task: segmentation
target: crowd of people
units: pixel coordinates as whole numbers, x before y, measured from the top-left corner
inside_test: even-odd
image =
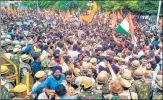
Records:
[[[135,36],[137,39],[137,45],[131,44],[132,38],[129,36],[117,33],[114,28],[110,27],[111,24],[110,19],[112,18],[102,16],[99,20],[94,19],[90,24],[84,21],[79,21],[77,16],[73,15],[71,19],[67,20],[60,16],[56,13],[52,16],[46,17],[38,13],[37,10],[33,10],[26,15],[19,16],[9,15],[5,12],[1,15],[2,26],[1,45],[2,50],[1,54],[5,55],[9,59],[17,65],[19,73],[20,82],[22,81],[27,72],[30,72],[32,81],[34,83],[32,88],[25,98],[31,97],[35,99],[154,99],[161,99],[163,91],[162,86],[162,44],[163,33],[160,22],[157,28],[155,24],[149,21],[142,21],[135,18],[133,19],[135,27]],[[1,64],[1,83],[3,82],[6,87],[5,82],[14,82],[8,80],[12,77],[11,70],[6,66]],[[28,89],[24,83],[11,89],[9,89],[10,93],[14,92],[18,95],[12,95],[12,98],[22,98],[22,94]],[[118,25],[122,20],[119,20],[116,25]],[[106,19],[106,23],[102,22]]]

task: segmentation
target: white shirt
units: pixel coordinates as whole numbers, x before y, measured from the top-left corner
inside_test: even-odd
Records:
[[[138,52],[139,59],[143,54],[144,56],[144,52],[142,50]]]
[[[38,100],[43,99],[47,100],[51,100],[51,97],[48,93],[49,97],[49,99],[46,95],[44,91],[43,93],[42,93],[38,96]]]
[[[68,50],[68,56],[72,57],[70,58],[78,57],[79,54],[81,54],[77,51],[72,51]]]
[[[39,85],[42,84],[38,81],[36,81],[32,88],[33,89]],[[32,94],[33,98],[35,98],[37,94],[33,94],[33,96]]]
[[[129,59],[133,57],[131,55],[126,57],[125,58],[126,63],[128,63]]]

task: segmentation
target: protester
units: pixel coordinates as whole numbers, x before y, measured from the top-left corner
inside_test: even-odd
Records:
[[[13,14],[8,15],[7,12],[3,12],[1,17],[2,21],[2,29],[1,42],[2,54],[17,65],[20,82],[20,84],[28,71],[33,78],[35,83],[25,97],[23,92],[28,90],[26,89],[26,85],[21,85],[17,87],[9,87],[8,83],[14,83],[14,80],[10,80],[16,76],[12,74],[13,72],[9,65],[1,65],[1,82],[7,89],[14,88],[9,92],[19,93],[18,98],[21,98],[33,96],[31,99],[72,99],[153,99],[160,98],[162,93],[162,62],[162,40],[163,32],[152,23],[150,23],[150,16],[138,16],[136,13],[133,20],[135,28],[134,30],[135,36],[137,40],[133,44],[132,37],[124,34],[120,34],[115,31],[115,27],[109,27],[113,24],[110,16],[105,17],[103,13],[95,13],[95,18],[89,23],[85,21],[74,15],[74,17],[66,18],[62,15],[62,16],[56,12],[52,15],[49,14],[46,16],[40,13],[33,9],[26,14],[20,13],[20,17]],[[118,20],[115,25],[119,25],[122,20]],[[22,90],[15,91],[15,88],[22,88]],[[40,9],[40,12],[45,12]],[[122,15],[126,17],[126,14]],[[106,22],[103,21],[104,18]],[[161,24],[159,23],[159,28]]]

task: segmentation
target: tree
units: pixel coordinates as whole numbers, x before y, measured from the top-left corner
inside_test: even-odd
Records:
[[[70,10],[70,12],[74,10],[76,11],[80,8],[81,13],[82,12],[87,10],[88,8],[88,4],[87,6],[88,1],[79,1],[73,0],[75,1],[57,1],[53,7],[55,10],[61,11],[65,11]]]
[[[124,10],[128,10],[132,12],[135,12],[143,14],[157,14],[159,0],[151,1],[147,0],[143,0],[127,1],[118,0],[114,1],[116,0],[112,1],[108,0],[109,1],[105,1],[102,5],[102,8],[109,11],[116,11],[121,9]],[[162,15],[162,10],[160,11],[161,13]],[[162,2],[162,6],[163,8],[163,4]]]

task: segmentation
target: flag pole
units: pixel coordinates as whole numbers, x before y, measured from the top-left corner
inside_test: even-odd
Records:
[[[156,27],[158,27],[159,15],[160,15],[161,3],[163,1],[160,0],[159,3],[158,11],[157,16]]]

